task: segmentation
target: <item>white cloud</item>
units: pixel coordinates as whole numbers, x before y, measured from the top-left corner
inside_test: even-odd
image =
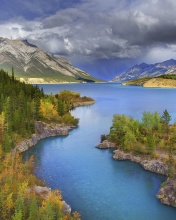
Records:
[[[155,63],[164,61],[172,58],[175,59],[176,59],[176,45],[168,45],[165,47],[155,47],[149,50],[143,58],[144,61],[148,63]]]

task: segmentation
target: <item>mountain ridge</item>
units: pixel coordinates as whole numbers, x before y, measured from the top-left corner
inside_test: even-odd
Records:
[[[65,82],[88,82],[86,81],[94,82],[99,81],[94,78],[84,71],[75,67],[65,58],[61,57],[57,57],[43,50],[23,39],[9,40],[11,39],[0,37],[0,67],[7,71],[10,71],[13,65],[15,72],[15,77],[20,79],[23,81],[28,81],[32,78],[38,79],[37,78],[43,79],[43,82],[50,82],[54,83]]]
[[[124,73],[117,75],[112,81],[122,81],[134,80],[140,78],[150,77],[154,77],[165,74],[176,74],[176,60],[172,59],[171,59],[153,64],[149,64],[143,63],[135,65],[130,68]]]

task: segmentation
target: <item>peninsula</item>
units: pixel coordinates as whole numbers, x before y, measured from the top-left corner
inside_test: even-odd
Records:
[[[152,77],[145,78],[141,78],[133,80],[125,81],[127,82],[122,83],[122,85],[125,85],[140,86],[154,88],[176,88],[176,75],[162,75],[157,77],[151,78]]]

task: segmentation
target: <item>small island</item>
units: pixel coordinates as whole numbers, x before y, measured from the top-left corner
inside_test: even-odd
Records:
[[[140,121],[124,115],[114,115],[113,122],[108,135],[101,135],[101,143],[96,147],[101,149],[112,148],[114,149],[114,153],[113,158],[116,160],[129,160],[140,164],[146,170],[167,176],[168,178],[166,182],[162,184],[161,188],[156,197],[164,204],[170,205],[176,208],[176,123],[170,125],[171,117],[166,109],[161,117],[156,111],[153,115],[149,112],[144,112],[143,115],[142,120]]]
[[[72,129],[78,125],[79,119],[75,118],[71,115],[70,111],[79,106],[90,105],[94,103],[94,100],[86,96],[82,97],[78,93],[65,90],[55,95],[46,95],[37,85],[35,86],[21,82],[15,79],[13,68],[11,77],[4,70],[0,70],[0,154],[0,219],[5,220],[18,220],[27,219],[31,220],[38,219],[46,220],[51,219],[56,219],[79,220],[80,216],[78,212],[71,213],[71,208],[62,198],[62,193],[58,190],[52,190],[46,186],[41,180],[37,179],[33,172],[35,168],[34,158],[32,156],[28,161],[24,161],[20,153],[35,145],[40,140],[50,136],[67,135],[70,129]]]
[[[128,85],[137,86],[141,86],[149,88],[176,88],[176,75],[172,74],[173,75],[161,75],[157,77],[153,77],[153,78],[151,77],[141,78],[133,80],[130,80],[123,83],[121,84],[126,86]]]

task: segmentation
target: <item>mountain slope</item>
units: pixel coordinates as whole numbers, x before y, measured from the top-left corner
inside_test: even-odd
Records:
[[[132,80],[140,78],[151,77],[155,77],[164,74],[176,74],[176,60],[172,59],[159,63],[154,64],[150,64],[142,63],[138,65],[136,65],[132,67],[125,73],[121,74],[116,77],[115,77],[113,81],[123,81]]]
[[[67,59],[60,57],[55,57],[49,53],[48,53],[34,45],[30,44],[27,40],[12,40],[5,38],[0,38],[0,67],[10,72],[13,65],[17,78],[21,78],[21,80],[30,82],[31,79],[37,79],[43,82],[68,82],[91,81],[93,82],[98,80],[92,77],[87,73],[71,65],[71,64]]]

